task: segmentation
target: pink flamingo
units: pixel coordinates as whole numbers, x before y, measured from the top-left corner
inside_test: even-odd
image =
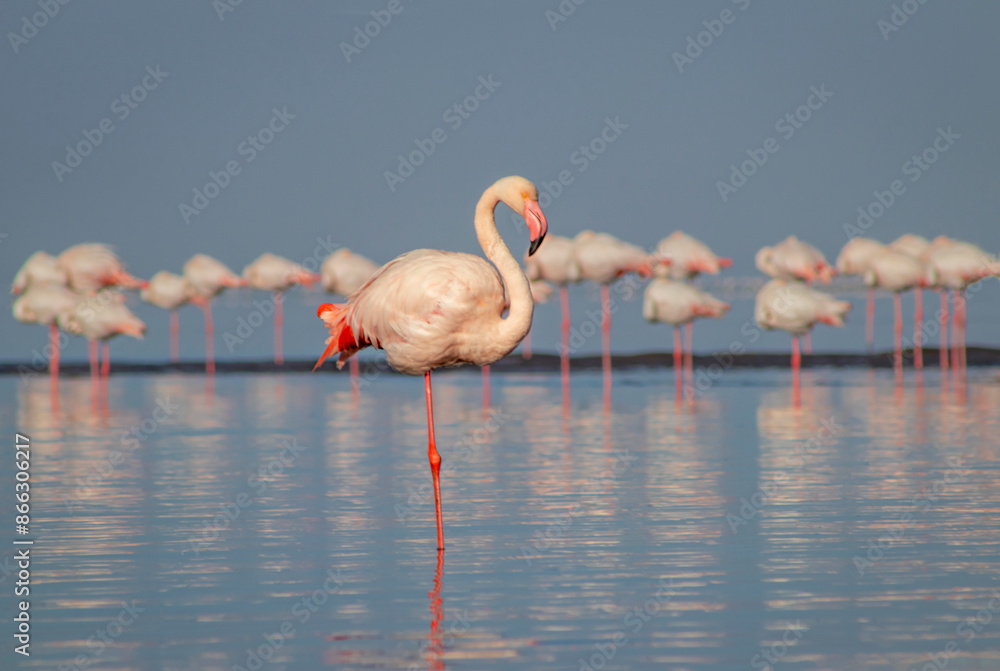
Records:
[[[525,217],[531,241],[530,252],[534,252],[543,241],[548,225],[539,205],[537,188],[525,178],[513,176],[499,180],[485,191],[476,206],[475,227],[477,238],[489,262],[475,255],[424,249],[407,252],[386,264],[342,305],[322,304],[317,311],[332,335],[315,368],[333,353],[340,352],[338,367],[358,351],[370,345],[385,350],[390,366],[404,374],[424,375],[428,422],[428,453],[434,488],[438,549],[444,549],[439,472],[441,461],[434,439],[431,369],[468,363],[485,366],[505,356],[515,348],[529,330],[534,308],[527,279],[497,231],[493,211],[500,201]],[[509,307],[508,317],[501,317]]]
[[[673,354],[676,390],[675,399],[680,402],[683,387],[681,370],[682,364],[681,326],[691,324],[696,318],[703,317],[721,318],[730,310],[730,305],[686,283],[658,277],[649,284],[644,292],[643,317],[649,322],[664,322],[672,325],[674,332],[674,345]],[[689,348],[686,353],[690,363],[692,355]]]
[[[568,394],[569,372],[569,353],[570,311],[568,295],[568,284],[579,282],[582,278],[582,271],[577,260],[574,240],[553,234],[546,239],[546,244],[533,255],[525,257],[525,273],[530,281],[547,281],[559,288],[562,318],[561,323],[561,345],[560,349],[561,371],[564,397]]]
[[[829,264],[822,253],[811,245],[800,240],[795,236],[790,236],[775,246],[761,248],[756,255],[755,262],[759,270],[772,277],[779,279],[804,281],[808,283],[818,280],[827,285],[836,273],[835,269]]]
[[[367,282],[378,269],[377,265],[366,257],[352,252],[346,248],[341,248],[329,255],[323,262],[321,266],[319,280],[325,291],[347,297],[352,294]],[[352,381],[352,388],[357,392],[359,385],[359,368],[358,359],[351,357],[350,362],[350,373]]]
[[[575,256],[581,272],[581,278],[595,282],[601,286],[602,309],[602,364],[604,376],[605,408],[609,406],[611,382],[610,337],[611,315],[609,285],[624,274],[634,271],[645,277],[651,276],[654,265],[664,262],[635,245],[624,242],[609,234],[583,231],[574,238]]]
[[[871,288],[878,288],[893,292],[895,317],[894,328],[894,367],[898,374],[902,369],[901,337],[902,333],[901,292],[911,289],[934,285],[936,281],[936,274],[933,268],[922,261],[907,254],[884,247],[871,257],[864,275],[866,284]],[[921,351],[922,333],[918,327],[923,316],[918,314],[914,321],[917,326],[914,336],[915,364],[916,368],[922,368],[922,356],[920,366],[916,366],[916,352]],[[920,309],[919,301],[916,308]]]
[[[214,326],[211,307],[211,300],[225,289],[244,286],[245,282],[224,264],[214,258],[204,254],[196,254],[183,265],[183,276],[187,284],[191,303],[202,307],[205,323],[206,351],[206,371],[210,376],[215,372],[214,349]]]
[[[142,339],[147,326],[124,305],[124,297],[115,291],[105,290],[83,300],[72,309],[58,314],[57,323],[61,328],[71,334],[85,337],[89,342],[92,389],[95,401],[98,397],[98,388],[99,378],[103,378],[106,395],[110,364],[110,352],[108,340],[119,334],[123,334]],[[103,341],[103,361],[99,363],[98,341]]]
[[[43,251],[37,251],[28,258],[17,273],[12,284],[11,294],[16,296],[24,292],[29,286],[47,284],[68,286],[68,278],[66,272],[58,263],[57,258],[50,255]]]
[[[274,362],[279,365],[283,363],[282,342],[283,314],[283,293],[296,284],[310,286],[316,281],[314,275],[298,264],[288,259],[266,252],[244,268],[242,275],[249,287],[272,292],[274,307]]]
[[[873,257],[881,253],[886,249],[885,245],[873,239],[861,237],[854,237],[847,242],[836,259],[836,269],[840,275],[855,275],[864,276],[871,266]],[[866,343],[870,353],[874,348],[874,286],[869,286],[866,292]]]
[[[79,293],[86,295],[92,295],[103,288],[113,286],[129,289],[140,289],[145,287],[148,283],[129,274],[121,261],[110,246],[97,243],[86,243],[73,246],[63,251],[57,259],[57,265],[66,272],[68,286]]]
[[[779,329],[789,332],[792,336],[792,352],[793,392],[794,404],[798,407],[800,396],[799,373],[801,365],[801,357],[799,345],[799,336],[809,332],[816,323],[823,323],[839,327],[844,325],[844,319],[851,308],[850,302],[836,300],[833,296],[813,289],[799,282],[778,279],[774,279],[763,286],[756,296],[755,307],[755,319],[762,328],[770,330]]]
[[[971,243],[953,240],[941,236],[933,241],[927,255],[927,260],[937,274],[939,284],[942,288],[942,310],[944,314],[942,332],[942,343],[945,341],[948,320],[946,290],[951,289],[954,309],[952,328],[952,337],[951,364],[954,369],[956,365],[965,366],[965,330],[966,320],[965,289],[970,285],[984,278],[1000,273],[1000,263],[997,258]],[[947,349],[946,345],[942,344],[942,348]]]
[[[31,323],[49,326],[50,339],[49,370],[53,383],[58,376],[60,353],[59,330],[57,319],[60,314],[74,309],[82,299],[80,295],[59,284],[36,284],[32,282],[18,299],[14,302],[13,311],[14,318],[23,323]]]
[[[188,284],[184,277],[165,271],[159,271],[149,281],[148,286],[141,291],[141,298],[148,303],[169,311],[170,327],[170,360],[175,363],[179,357],[179,321],[177,309],[190,301],[190,297]]]

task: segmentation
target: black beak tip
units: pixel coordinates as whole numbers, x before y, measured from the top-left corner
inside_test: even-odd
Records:
[[[529,256],[533,255],[537,250],[541,244],[544,238],[544,234],[538,238],[532,241],[531,242],[528,253]]]

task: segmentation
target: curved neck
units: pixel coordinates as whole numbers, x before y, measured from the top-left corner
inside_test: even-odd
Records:
[[[505,285],[510,303],[509,313],[506,319],[502,319],[498,331],[498,343],[513,349],[526,335],[531,326],[534,304],[526,276],[497,231],[494,215],[495,208],[501,200],[494,185],[485,192],[476,207],[475,220],[475,228],[478,240],[486,256],[497,268]]]

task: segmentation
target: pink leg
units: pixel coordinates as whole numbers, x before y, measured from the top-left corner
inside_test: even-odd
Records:
[[[482,366],[482,378],[483,406],[484,410],[488,409],[491,403],[490,396],[490,365]]]
[[[683,394],[683,378],[681,329],[678,325],[673,328],[674,334],[673,363],[675,379],[675,401],[678,405],[681,403]]]
[[[282,342],[283,320],[283,295],[279,292],[273,292],[275,309],[274,314],[274,345],[275,349],[274,358],[274,362],[277,366],[283,364]]]
[[[568,288],[564,285],[560,287],[560,294],[562,314],[561,331],[562,338],[561,359],[561,371],[564,396],[568,396],[569,380],[569,347],[570,311],[568,295]]]
[[[170,310],[170,362],[176,362],[179,358],[179,317],[176,310]]]
[[[949,319],[948,296],[946,289],[940,289],[941,313],[941,327],[939,341],[939,355],[940,367],[942,371],[948,371],[948,331]]]
[[[531,330],[529,327],[529,330],[525,337],[523,341],[522,353],[522,357],[527,360],[530,360],[532,355],[531,346]]]
[[[796,408],[800,407],[801,402],[800,377],[801,357],[799,336],[794,335],[792,339],[792,356],[791,360],[793,377],[793,404]]]
[[[685,326],[685,343],[684,347],[685,365],[685,371],[686,381],[689,387],[693,388],[693,354],[692,350],[693,334],[693,322],[688,322]]]
[[[965,289],[960,289],[957,294],[958,298],[958,304],[956,308],[956,318],[959,322],[959,346],[960,352],[959,359],[959,363],[964,372],[966,366],[966,337],[967,311],[966,294]]]
[[[352,356],[349,360],[349,366],[352,388],[353,389],[359,389],[359,361],[357,356]]]
[[[213,376],[215,371],[214,350],[214,328],[212,314],[212,310],[210,300],[206,300],[202,307],[204,315],[205,323],[206,353],[206,373]]]
[[[605,284],[601,285],[602,303],[602,328],[603,342],[602,365],[604,373],[604,383],[605,399],[609,398],[611,385],[610,331],[611,321],[610,310],[609,285]]]
[[[51,352],[49,360],[49,369],[52,379],[58,378],[60,358],[59,331],[59,326],[54,322],[49,325],[50,346]]]
[[[431,380],[431,374],[429,370],[425,374],[425,384],[428,424],[428,433],[429,439],[428,454],[432,474],[435,504],[437,528],[438,550],[444,550],[442,512],[440,488],[440,472],[441,458],[436,448],[434,432],[433,410]]]
[[[902,368],[902,361],[901,346],[902,326],[901,299],[899,291],[893,293],[894,305],[894,367],[898,373]]]
[[[923,318],[922,297],[922,288],[916,287],[914,297],[914,335],[913,339],[914,345],[914,368],[920,371],[923,367],[922,342],[922,322]]]
[[[92,401],[96,404],[99,393],[99,383],[98,354],[99,344],[97,341],[88,341],[88,350],[90,362],[91,381],[92,391]]]
[[[958,292],[952,289],[951,294],[953,313],[951,320],[951,366],[954,371],[958,368],[958,335],[960,315],[960,309],[958,297]]]
[[[866,292],[866,341],[869,353],[874,350],[874,288],[869,287]]]
[[[104,340],[103,345],[103,359],[101,367],[101,375],[105,384],[107,384],[110,368],[110,357],[109,342]]]

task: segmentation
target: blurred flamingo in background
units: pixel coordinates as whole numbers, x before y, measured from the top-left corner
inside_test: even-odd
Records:
[[[818,280],[827,285],[836,271],[827,261],[822,253],[811,245],[800,240],[794,234],[772,247],[766,246],[760,249],[755,258],[756,267],[769,276],[779,279],[803,281],[809,283]]]
[[[730,305],[686,283],[657,277],[647,287],[644,293],[643,316],[649,322],[664,322],[673,325],[674,337],[673,360],[675,369],[676,401],[680,401],[682,390],[682,349],[680,326],[689,325],[697,318],[702,317],[722,318],[729,310]],[[691,368],[692,354],[689,346],[686,352],[687,360],[687,368]]]
[[[272,292],[274,308],[274,363],[279,365],[283,363],[282,342],[283,314],[283,293],[297,284],[311,286],[315,281],[314,275],[298,264],[286,258],[269,253],[264,253],[244,268],[242,275],[248,287]]]
[[[48,284],[68,286],[68,279],[66,271],[58,264],[57,258],[50,255],[43,251],[37,251],[30,256],[21,267],[15,276],[11,290],[11,295],[20,295],[30,286]]]
[[[60,284],[50,283],[36,284],[32,282],[13,305],[13,317],[23,323],[31,323],[49,326],[50,346],[51,351],[48,355],[50,376],[54,382],[59,371],[60,349],[59,328],[57,321],[59,314],[73,310],[82,299],[80,295]]]
[[[611,313],[609,291],[609,284],[627,273],[634,272],[646,277],[650,276],[655,265],[665,262],[648,253],[638,246],[624,242],[609,234],[583,231],[574,238],[575,257],[580,269],[581,278],[597,283],[601,288],[602,312],[602,366],[604,374],[605,408],[609,406],[611,382],[610,337]]]
[[[149,281],[148,286],[140,291],[142,300],[168,311],[170,323],[170,360],[175,363],[179,357],[179,321],[177,309],[190,301],[188,284],[184,277],[165,271],[159,271]]]
[[[873,257],[883,252],[886,248],[883,244],[873,239],[861,237],[856,237],[849,240],[841,250],[836,260],[836,269],[840,275],[851,275],[864,276],[870,268]],[[866,343],[869,353],[874,350],[874,286],[869,286],[866,292]]]
[[[214,325],[212,315],[211,300],[227,288],[233,288],[244,286],[245,282],[224,264],[213,257],[200,253],[195,255],[183,265],[183,275],[188,287],[190,302],[202,308],[205,322],[206,354],[206,372],[211,375],[215,373],[214,348]]]
[[[888,248],[883,248],[872,256],[864,275],[865,282],[870,287],[875,287],[893,292],[894,302],[894,364],[897,374],[902,371],[901,337],[902,333],[901,291],[934,285],[936,281],[935,271],[926,263],[905,253]],[[922,316],[919,312],[915,315],[916,327],[914,337],[915,367],[922,368],[922,355],[917,359],[917,353],[921,352],[922,334],[920,327]],[[921,310],[919,301],[916,310]]]
[[[66,273],[68,286],[79,293],[91,296],[104,287],[116,286],[128,289],[140,289],[145,287],[148,283],[133,276],[126,271],[124,265],[110,246],[97,243],[86,243],[73,246],[63,251],[57,259],[57,265]]]
[[[329,255],[322,263],[318,280],[326,292],[347,297],[362,287],[378,269],[377,265],[366,257],[352,252],[346,248],[341,248]],[[350,373],[352,381],[352,389],[357,392],[359,385],[359,366],[357,358],[351,357],[350,362]]]
[[[931,244],[927,239],[919,235],[906,233],[902,235],[887,246],[894,251],[900,252],[927,263]],[[919,370],[923,365],[922,345],[923,315],[922,299],[923,295],[923,287],[914,287],[914,302],[915,306],[914,319],[914,339],[915,343],[920,339],[921,345],[915,348],[915,365]],[[947,370],[947,358],[944,353],[946,349],[946,344],[941,350],[940,356],[945,357],[940,361]],[[944,304],[945,313],[948,307]]]
[[[844,326],[844,319],[851,307],[849,302],[836,300],[833,296],[813,289],[802,283],[780,279],[774,279],[765,284],[757,294],[755,304],[755,318],[759,326],[767,330],[780,329],[792,334],[792,346],[793,396],[795,405],[799,404],[800,395],[799,374],[801,363],[799,336],[809,332],[817,322],[839,327]]]
[[[428,453],[434,486],[438,549],[444,548],[439,474],[441,459],[435,445],[430,371],[435,368],[469,363],[485,366],[509,354],[525,336],[531,324],[533,305],[528,280],[497,231],[493,209],[502,201],[526,219],[531,241],[529,253],[536,251],[545,236],[548,224],[537,202],[538,192],[532,183],[521,177],[505,177],[488,188],[476,205],[475,228],[480,245],[490,262],[469,254],[420,249],[402,255],[380,268],[366,285],[349,297],[345,305],[322,304],[317,312],[332,334],[315,368],[331,355],[340,352],[338,367],[362,348],[372,346],[384,349],[390,366],[404,374],[424,375],[428,417]]]

